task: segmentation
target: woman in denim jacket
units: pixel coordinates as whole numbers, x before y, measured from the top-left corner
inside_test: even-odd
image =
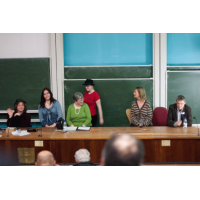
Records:
[[[56,122],[61,116],[62,118],[62,113],[61,106],[58,100],[55,100],[53,97],[53,95],[49,88],[44,88],[42,91],[40,104],[39,104],[38,108],[39,114],[39,118],[42,125],[42,127],[56,127]]]

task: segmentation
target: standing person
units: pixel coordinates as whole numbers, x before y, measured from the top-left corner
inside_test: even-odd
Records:
[[[58,100],[55,100],[53,97],[53,95],[49,88],[44,88],[42,91],[40,104],[39,104],[38,108],[39,114],[39,118],[41,123],[43,127],[56,127],[56,123],[57,119],[61,118],[62,116],[62,111],[61,106]]]
[[[6,125],[9,127],[30,127],[31,125],[31,115],[27,113],[26,114],[27,108],[27,106],[25,101],[21,99],[17,99],[14,104],[14,114],[11,108],[8,108],[7,111],[8,112],[7,121]]]
[[[85,91],[84,98],[84,102],[89,106],[92,118],[92,126],[94,127],[97,121],[97,118],[96,107],[97,105],[99,116],[99,123],[101,126],[104,122],[103,118],[103,114],[102,110],[100,97],[98,93],[94,90],[93,86],[95,85],[91,79],[87,79],[83,85],[85,85],[86,93]]]
[[[152,111],[150,103],[147,99],[146,97],[146,93],[144,88],[142,87],[136,87],[133,94],[134,94],[134,98],[136,98],[136,101],[133,101],[131,109],[131,117],[132,121],[130,125],[131,126],[151,126],[152,124]]]
[[[68,108],[67,115],[66,119],[68,126],[73,127],[79,127],[84,126],[82,127],[92,126],[91,119],[91,115],[90,110],[87,104],[83,102],[83,95],[81,93],[77,92],[73,95],[74,104],[73,102]]]
[[[191,108],[187,105],[186,104],[186,100],[184,96],[183,95],[179,95],[176,100],[176,103],[169,106],[167,121],[167,126],[177,127],[182,126],[183,126],[183,121],[186,116],[187,119],[187,126],[192,126],[192,119]]]

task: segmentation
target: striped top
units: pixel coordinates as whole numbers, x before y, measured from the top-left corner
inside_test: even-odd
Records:
[[[143,125],[145,126],[152,125],[152,111],[151,107],[150,102],[146,100],[143,105],[141,109],[140,110],[137,103],[137,99],[136,101],[133,101],[131,108],[131,116],[132,122],[130,122],[137,126],[139,126],[139,120],[143,120]]]

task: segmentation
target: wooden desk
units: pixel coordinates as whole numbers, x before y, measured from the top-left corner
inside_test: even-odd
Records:
[[[133,127],[92,127],[90,131],[68,131],[66,134],[61,131],[56,131],[55,129],[45,128],[40,129],[42,132],[43,137],[38,137],[38,132],[25,136],[14,136],[10,133],[10,137],[6,137],[6,132],[2,133],[2,137],[0,137],[0,152],[3,152],[6,157],[12,159],[16,163],[18,163],[18,148],[34,148],[36,158],[37,154],[42,150],[50,150],[54,155],[57,163],[74,163],[74,155],[77,150],[81,148],[85,148],[89,150],[91,154],[91,162],[100,163],[101,151],[106,141],[114,134],[122,134],[126,133],[131,134],[142,140],[145,146],[145,157],[144,162],[156,163],[159,162],[200,162],[200,137],[197,135],[198,131],[196,127],[188,127],[186,130],[181,127],[174,128],[170,127],[145,127],[141,128]],[[170,146],[162,146],[162,140],[170,140]],[[39,147],[35,146],[35,141],[43,141],[43,146]]]

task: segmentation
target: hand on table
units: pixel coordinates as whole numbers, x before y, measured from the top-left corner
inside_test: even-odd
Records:
[[[86,127],[83,123],[82,127]]]
[[[176,121],[175,126],[181,126],[182,122],[182,120],[177,122]]]
[[[74,127],[73,123],[70,127]]]

